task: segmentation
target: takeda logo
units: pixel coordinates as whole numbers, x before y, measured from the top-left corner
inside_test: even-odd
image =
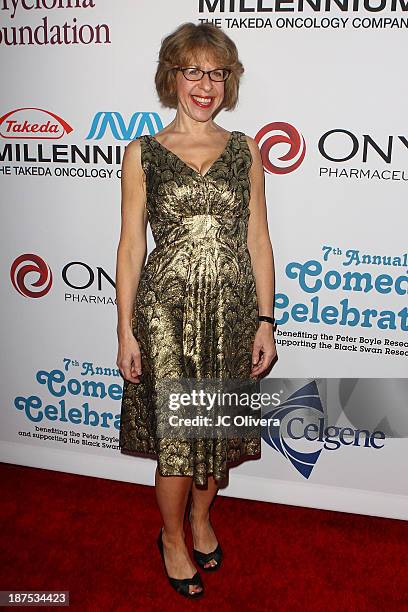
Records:
[[[26,107],[12,110],[0,117],[0,136],[7,139],[59,139],[73,131],[73,129],[64,119],[52,112],[43,109],[31,107]]]
[[[285,122],[272,122],[261,128],[254,138],[259,146],[265,171],[272,174],[286,174],[292,172],[298,168],[304,159],[306,151],[306,144],[302,135],[297,131],[295,127]],[[283,155],[282,153],[282,147],[279,145],[284,145]],[[285,145],[289,145],[288,149]]]
[[[10,272],[11,281],[16,290],[25,297],[36,298],[42,297],[48,293],[52,285],[53,279],[51,270],[47,263],[40,257],[34,254],[23,254],[16,259],[12,264]]]

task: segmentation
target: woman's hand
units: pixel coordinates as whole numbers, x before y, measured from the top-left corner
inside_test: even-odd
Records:
[[[116,363],[123,377],[130,382],[135,383],[139,383],[142,372],[141,361],[141,354],[139,345],[133,333],[119,339],[119,343],[118,354]]]
[[[250,377],[255,378],[267,370],[272,361],[277,354],[275,343],[273,326],[267,322],[261,322],[255,337],[252,354],[252,367]]]

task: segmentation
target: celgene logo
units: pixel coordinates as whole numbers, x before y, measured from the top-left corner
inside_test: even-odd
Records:
[[[43,296],[48,293],[52,285],[52,273],[50,268],[46,262],[40,257],[34,254],[23,254],[16,259],[12,264],[10,272],[11,280],[13,285],[18,292],[25,297],[38,298]],[[34,281],[31,280],[32,273],[34,273]]]
[[[326,425],[326,416],[319,394],[316,382],[313,381],[294,393],[277,408],[264,415],[266,419],[280,419],[280,426],[262,427],[261,434],[264,441],[287,459],[302,476],[308,479],[323,450],[337,450],[343,446],[355,446],[367,448],[378,449],[385,445],[380,442],[385,439],[385,433],[381,431],[370,432],[366,429],[355,429],[348,427]],[[321,447],[310,451],[304,448],[312,445]]]
[[[57,115],[49,111],[43,109],[26,107],[13,110],[0,117],[0,136],[7,139],[60,139],[63,135],[68,134],[74,130],[67,122]]]
[[[298,132],[294,126],[284,122],[274,122],[266,125],[256,134],[255,139],[260,148],[263,165],[266,172],[273,174],[286,174],[292,172],[298,168],[304,159],[306,150],[306,144],[302,135]],[[289,145],[283,147],[279,145]],[[282,150],[285,152],[281,155]]]
[[[105,135],[105,133],[108,129],[115,139],[127,141],[134,140],[143,134],[146,129],[151,136],[164,127],[160,117],[156,112],[134,112],[127,126],[120,112],[98,112],[94,118],[88,135],[85,139],[90,139],[101,140]]]

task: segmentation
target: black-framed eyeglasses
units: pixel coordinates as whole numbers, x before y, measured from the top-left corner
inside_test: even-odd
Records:
[[[219,82],[226,81],[231,73],[230,69],[222,68],[215,69],[208,71],[204,71],[195,67],[175,67],[175,70],[181,71],[186,79],[190,81],[199,81],[203,78],[205,74],[208,74],[210,79],[215,82]]]

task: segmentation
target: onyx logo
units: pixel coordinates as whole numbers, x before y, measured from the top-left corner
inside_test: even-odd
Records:
[[[306,144],[302,135],[297,131],[295,127],[285,122],[272,122],[261,128],[256,135],[255,139],[260,149],[264,170],[271,174],[287,174],[297,169],[303,161],[306,151]],[[282,145],[288,145],[282,153]]]
[[[25,297],[36,298],[42,297],[50,291],[53,280],[52,272],[48,264],[42,258],[37,255],[29,253],[21,255],[13,261],[10,271],[11,281],[16,290]],[[34,275],[34,280],[31,279]]]
[[[53,281],[53,276],[50,267],[42,258],[37,255],[29,253],[21,255],[15,259],[11,266],[10,275],[12,284],[19,293],[25,297],[36,298],[42,297],[50,291]],[[62,279],[65,285],[71,289],[80,290],[85,290],[91,287],[95,288],[99,291],[103,291],[107,285],[110,288],[115,288],[115,284],[114,279],[101,267],[97,265],[95,270],[85,262],[75,261],[71,261],[65,264],[61,272]]]
[[[66,121],[56,114],[47,110],[31,107],[25,107],[12,110],[8,112],[0,118],[0,136],[7,139],[59,139],[73,131],[73,129]]]
[[[108,130],[116,140],[128,141],[136,139],[140,136],[147,130],[151,136],[164,127],[160,117],[157,112],[134,112],[127,125],[120,112],[111,112],[105,111],[96,113],[92,121],[91,127],[86,139],[88,140],[92,139],[99,140],[103,138]]]
[[[102,291],[105,284],[111,287],[115,288],[115,282],[107,273],[104,269],[99,266],[97,266],[95,271],[91,266],[84,262],[76,261],[71,261],[64,266],[62,270],[62,278],[65,284],[72,289],[83,290],[96,286],[98,291]]]
[[[368,134],[362,134],[360,138],[348,130],[344,129],[332,129],[321,136],[318,142],[318,149],[320,153],[325,159],[335,162],[346,162],[356,157],[360,158],[362,162],[366,163],[374,156],[381,159],[388,164],[393,163],[393,156],[400,153],[400,151],[406,152],[408,145],[408,141],[407,137],[400,135],[396,137],[390,135],[378,142],[374,137]]]

